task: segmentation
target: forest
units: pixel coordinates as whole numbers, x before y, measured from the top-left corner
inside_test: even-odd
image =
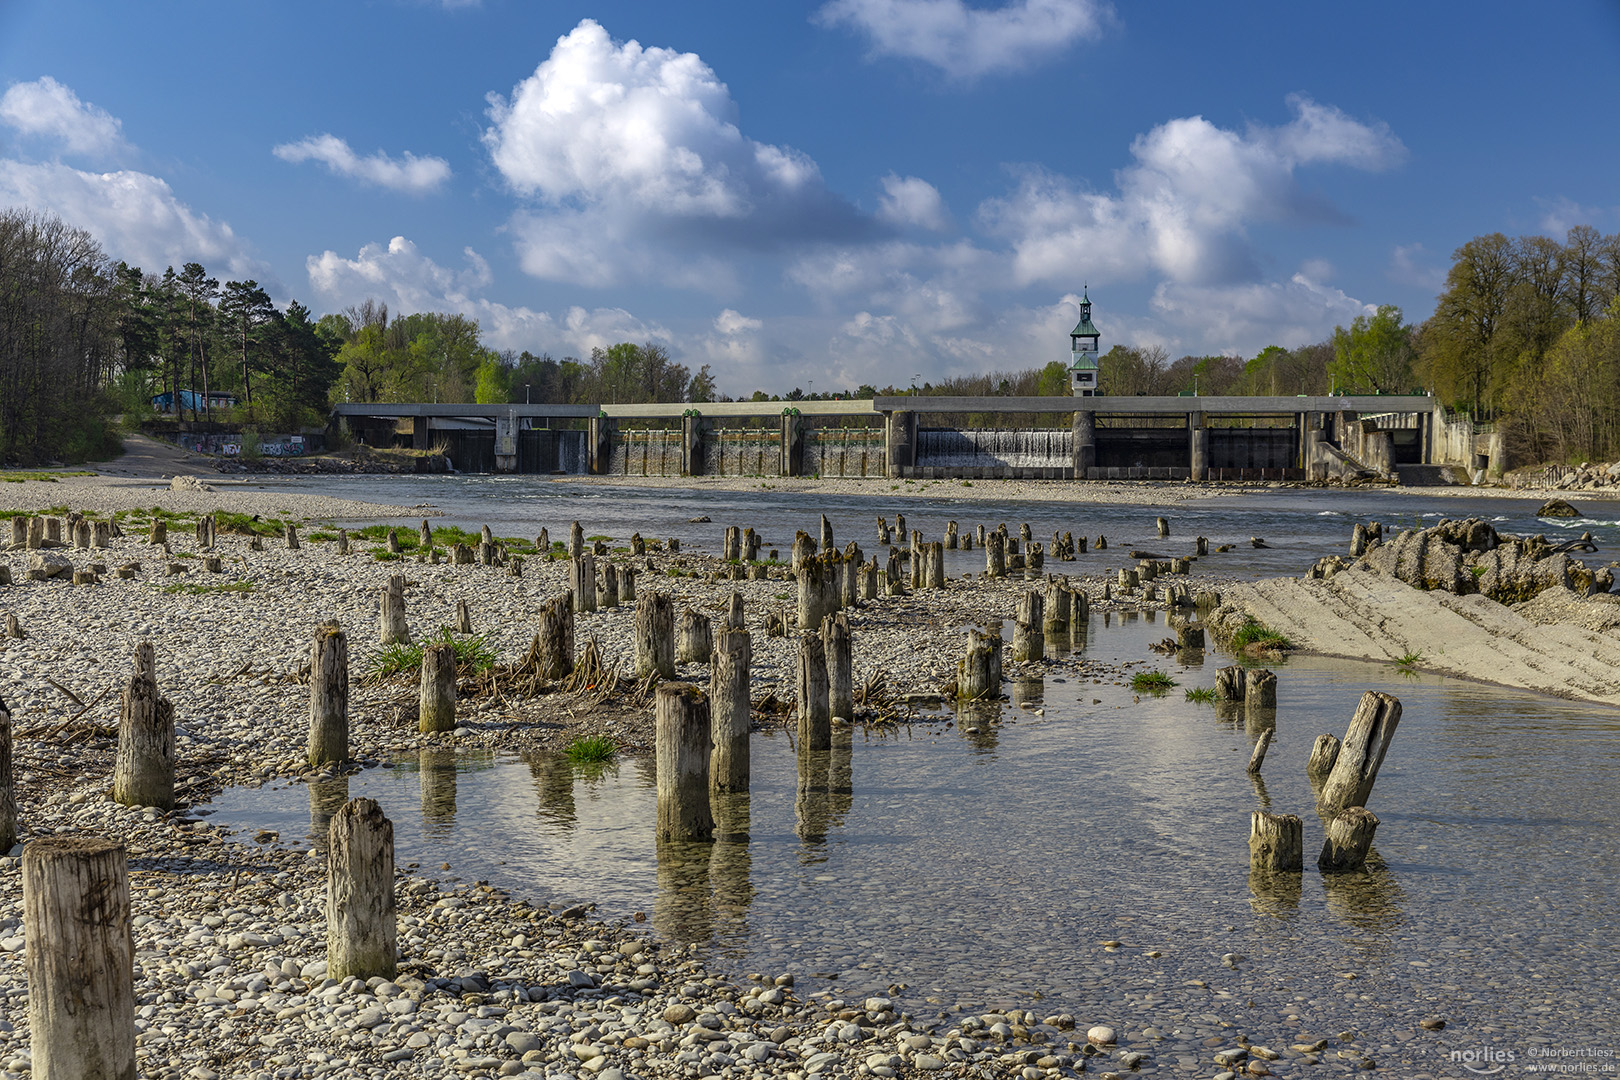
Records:
[[[582,358],[495,351],[484,344],[478,322],[461,314],[397,313],[374,300],[317,317],[295,299],[280,308],[256,281],[221,281],[196,262],[155,273],[110,260],[94,237],[51,216],[13,208],[0,211],[0,462],[23,463],[96,458],[116,450],[118,418],[129,427],[174,406],[177,417],[272,432],[324,426],[333,403],[388,401],[582,403],[726,400],[706,364],[693,371],[658,343],[618,343]],[[1170,355],[1158,346],[1114,345],[1100,360],[1104,394],[1268,395],[1433,392],[1448,406],[1504,426],[1515,461],[1611,460],[1620,456],[1620,239],[1581,224],[1563,237],[1482,235],[1458,247],[1432,314],[1413,324],[1399,307],[1382,305],[1317,342],[1270,345],[1253,357]],[[1066,396],[1067,366],[1057,360],[1024,370],[987,372],[904,386],[752,390],[751,400],[792,400],[889,394]]]

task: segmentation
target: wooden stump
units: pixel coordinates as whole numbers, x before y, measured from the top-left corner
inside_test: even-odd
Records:
[[[884,573],[884,594],[891,597],[905,595],[905,587],[898,549],[891,547]]]
[[[284,526],[284,534],[286,545],[289,550],[298,550],[300,546],[297,531],[297,526],[291,522],[287,522]]]
[[[1297,815],[1278,815],[1263,811],[1253,811],[1251,817],[1251,834],[1249,840],[1252,871],[1271,872],[1300,872],[1303,866],[1302,823]]]
[[[825,576],[825,564],[818,558],[807,558],[797,571],[798,625],[801,630],[818,630],[822,621],[831,611],[828,601],[828,591]]]
[[[119,739],[114,775],[112,798],[118,803],[134,807],[154,806],[166,811],[174,807],[175,736],[172,704],[160,695],[156,682],[150,675],[138,674],[129,680],[121,699]]]
[[[1070,615],[1070,625],[1071,635],[1077,637],[1084,637],[1088,629],[1089,617],[1089,595],[1082,590],[1069,587],[1071,608]]]
[[[61,543],[62,534],[62,518],[51,516],[44,519],[44,540],[51,543]]]
[[[599,608],[616,608],[620,601],[620,574],[619,569],[615,564],[605,563],[602,568],[597,599]]]
[[[671,537],[666,540],[666,548],[671,554],[678,553],[680,549],[680,540],[676,537]]]
[[[951,520],[947,524],[944,536],[944,544],[947,549],[954,550],[959,549],[959,531],[957,521]]]
[[[97,576],[92,570],[75,570],[71,573],[71,583],[76,586],[81,585],[89,585],[97,583]]]
[[[43,837],[26,846],[22,858],[23,903],[31,1075],[38,1080],[133,1080],[136,1075],[133,953],[126,853],[121,843],[94,836],[56,836]]]
[[[1243,697],[1248,706],[1262,708],[1276,708],[1276,675],[1267,669],[1249,669],[1246,674],[1246,685]]]
[[[472,565],[475,561],[475,556],[473,550],[469,545],[459,542],[452,545],[450,551],[450,560],[452,565]]]
[[[312,645],[310,665],[310,705],[308,743],[308,760],[311,767],[344,762],[348,759],[348,710],[349,676],[346,636],[335,621],[321,624],[316,629]]]
[[[432,533],[428,521],[422,520],[420,523],[418,537],[418,544],[421,549],[425,550],[433,546]]]
[[[15,798],[15,789],[13,765],[13,740],[11,715],[0,701],[0,852],[7,852],[16,844],[18,837],[17,804]]]
[[[540,677],[549,681],[560,681],[573,672],[575,666],[574,623],[571,596],[563,595],[552,599],[541,608],[535,642],[535,650],[538,660]]]
[[[419,733],[451,732],[455,727],[457,684],[457,662],[454,647],[447,642],[438,642],[423,648],[419,690]]]
[[[1324,844],[1318,859],[1318,867],[1321,872],[1331,874],[1352,872],[1362,868],[1379,823],[1378,818],[1363,807],[1357,806],[1343,810],[1327,823]]]
[[[470,634],[474,632],[469,608],[466,602],[458,599],[456,603],[455,633]]]
[[[401,575],[391,575],[380,595],[379,641],[381,645],[400,644],[410,644],[411,638],[407,622],[404,596],[405,578]]]
[[[86,549],[90,548],[91,532],[90,522],[80,519],[73,522],[71,527],[72,545],[75,549]]]
[[[998,622],[987,632],[969,628],[965,655],[959,666],[957,687],[959,698],[966,700],[992,699],[1001,697],[1001,651],[1002,643]]]
[[[28,518],[19,516],[11,518],[10,531],[11,538],[10,543],[11,550],[25,550],[28,546],[28,535],[29,529]]]
[[[942,542],[932,542],[924,545],[924,586],[930,589],[944,589],[946,585],[944,554],[944,546]]]
[[[133,677],[156,680],[155,649],[151,641],[142,641],[136,646],[133,657]]]
[[[1123,568],[1118,571],[1117,578],[1117,586],[1122,593],[1132,591],[1140,587],[1141,578],[1137,569]]]
[[[580,522],[576,520],[571,523],[567,551],[570,558],[575,559],[585,553],[584,533]]]
[[[1068,634],[1072,610],[1072,593],[1066,582],[1054,580],[1047,583],[1044,598],[1043,630],[1047,636],[1063,636]]]
[[[523,569],[524,561],[523,557],[513,556],[508,562],[508,576],[515,578],[521,578]],[[615,607],[616,605],[616,594],[615,596]]]
[[[669,596],[652,589],[637,599],[633,632],[635,675],[639,679],[655,674],[661,679],[672,679],[676,678],[674,638],[674,619],[673,602]]]
[[[824,513],[820,518],[820,552],[825,553],[833,551],[834,547],[833,531],[829,520]]]
[[[204,567],[206,572],[213,573],[219,573],[223,572],[223,566],[221,557],[217,556],[208,556],[204,558]]]
[[[637,531],[631,535],[630,542],[631,554],[635,557],[641,557],[645,555],[645,541]]]
[[[1031,541],[1028,546],[1025,561],[1025,578],[1038,580],[1042,575],[1044,566],[1044,549],[1039,542]]]
[[[348,535],[346,529],[339,528],[337,536],[337,551],[340,556],[346,556],[350,554],[350,544]]]
[[[744,601],[740,593],[733,590],[728,601],[727,610],[724,625],[732,629],[742,629],[745,625]]]
[[[1247,679],[1244,669],[1236,665],[1220,668],[1217,674],[1216,683],[1217,699],[1223,701],[1243,701]]]
[[[393,826],[376,802],[368,798],[351,799],[331,819],[327,836],[328,884],[326,906],[327,932],[327,978],[342,980],[348,977],[393,979],[397,970],[397,925],[394,888],[394,847]]]
[[[1195,539],[1195,555],[1199,557],[1203,557],[1208,555],[1208,540],[1204,537],[1200,536]]]
[[[854,720],[852,645],[851,631],[847,615],[841,614],[829,615],[822,625],[821,631],[828,681],[828,717],[842,717],[847,723]]]
[[[1253,749],[1246,771],[1251,775],[1259,775],[1268,749],[1275,734],[1275,728],[1267,727],[1261,733]]]
[[[713,748],[710,765],[711,789],[718,792],[746,792],[750,785],[750,728],[751,714],[750,689],[751,636],[740,624],[734,626],[729,624],[720,628],[711,670],[710,693]]]
[[[657,840],[710,840],[714,832],[709,790],[710,738],[710,707],[701,689],[688,683],[668,683],[658,687],[655,700],[655,761],[657,792]]]
[[[736,526],[727,526],[724,532],[722,557],[723,561],[731,562],[740,561],[742,557],[742,548],[741,529]]]
[[[155,518],[150,522],[148,542],[154,545],[165,545],[167,541],[167,528],[166,521],[160,518]],[[40,546],[34,542],[31,519],[31,527],[29,543],[30,548]]]
[[[1004,577],[1006,573],[1006,539],[1001,533],[991,533],[986,538],[984,548],[986,556],[986,573],[988,577],[995,578]]]
[[[1139,561],[1137,569],[1139,580],[1143,582],[1150,582],[1156,580],[1158,573],[1158,565],[1156,560],[1145,559]]]
[[[815,540],[802,530],[796,533],[791,550],[791,569],[797,575],[805,563],[813,559],[815,552]]]
[[[390,528],[386,535],[386,549],[389,553],[396,554],[400,554],[402,549],[397,529]]]
[[[682,614],[676,642],[676,663],[709,663],[713,648],[712,628],[709,618],[688,607]]]
[[[1164,538],[1170,535],[1169,523],[1166,518],[1161,516],[1156,519],[1157,530],[1159,537]]]
[[[1307,764],[1307,776],[1318,784],[1331,773],[1340,751],[1340,740],[1330,733],[1317,736]]]
[[[796,681],[796,700],[798,720],[798,736],[801,747],[811,751],[831,749],[831,737],[828,676],[825,649],[821,636],[816,632],[805,632],[800,637],[797,654]]]
[[[860,568],[860,578],[861,582],[860,597],[863,601],[876,600],[880,594],[879,580],[881,571],[877,563],[877,558],[875,554],[869,563]]]
[[[1034,590],[1027,590],[1018,600],[1014,624],[1012,647],[1013,659],[1023,661],[1037,661],[1043,659],[1045,654],[1044,617],[1042,595]]]
[[[595,556],[587,551],[571,559],[568,582],[573,599],[575,613],[585,613],[597,610]]]
[[[1402,711],[1400,702],[1392,696],[1369,690],[1364,694],[1352,719],[1334,765],[1318,800],[1319,810],[1336,811],[1365,806],[1375,781],[1379,768],[1398,725]]]
[[[635,601],[637,597],[635,581],[637,572],[634,568],[620,566],[618,575],[619,597],[620,603],[627,603]]]

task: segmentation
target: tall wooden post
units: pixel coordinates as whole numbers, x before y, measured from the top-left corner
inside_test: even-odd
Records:
[[[450,732],[455,726],[457,679],[457,660],[454,647],[446,642],[437,642],[423,648],[419,693],[419,733]]]
[[[657,840],[712,840],[713,821],[709,795],[710,729],[710,706],[699,687],[684,683],[668,683],[658,686],[655,701],[655,746],[657,789]]]
[[[397,971],[397,924],[394,889],[394,849],[393,826],[373,799],[351,799],[334,815],[328,828],[327,953],[327,977],[340,980],[352,975],[362,979],[377,977],[392,979]]]
[[[410,643],[411,639],[406,616],[404,595],[405,579],[403,575],[391,575],[380,596],[379,642],[384,645]]]
[[[569,573],[569,586],[573,596],[574,609],[576,613],[583,613],[597,610],[595,559],[593,553],[585,552],[571,559]]]
[[[17,806],[15,798],[15,788],[13,764],[12,714],[5,708],[4,703],[0,701],[0,851],[8,851],[16,844],[18,836]]]
[[[584,553],[584,538],[582,526],[577,520],[571,524],[568,545],[568,553],[570,557],[576,559]]]
[[[828,704],[829,716],[841,717],[848,722],[854,721],[852,641],[848,617],[841,613],[826,617],[821,630],[828,680]]]
[[[711,671],[710,694],[713,748],[710,767],[711,789],[721,792],[748,791],[750,784],[750,732],[751,712],[750,689],[751,637],[744,628],[725,625],[719,631]]]
[[[311,652],[310,675],[310,706],[308,744],[308,760],[312,767],[346,761],[348,757],[348,706],[349,678],[346,636],[335,621],[322,624],[316,628]]]
[[[56,835],[35,840],[23,850],[22,874],[31,1074],[37,1080],[132,1080],[136,1077],[132,930],[126,854],[122,844],[100,837]]]
[[[1364,694],[1352,719],[1334,765],[1319,797],[1318,808],[1324,811],[1339,811],[1356,806],[1365,806],[1375,781],[1379,768],[1398,725],[1402,710],[1400,702],[1392,696],[1369,690]]]
[[[163,810],[173,809],[174,803],[175,736],[172,704],[160,695],[155,679],[145,673],[138,673],[130,679],[122,696],[118,748],[114,771],[113,800],[127,806],[155,806]]]
[[[811,751],[828,750],[831,745],[828,678],[825,649],[820,635],[814,631],[801,634],[797,655],[796,682],[796,697],[798,712],[798,737],[802,746]]]
[[[676,675],[675,663],[673,602],[669,596],[655,590],[648,590],[637,599],[633,631],[635,672],[638,679],[654,674],[663,679],[674,679]]]

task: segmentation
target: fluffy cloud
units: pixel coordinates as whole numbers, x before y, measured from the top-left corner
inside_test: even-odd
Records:
[[[1420,242],[1407,245],[1396,245],[1392,250],[1387,276],[1397,283],[1433,291],[1437,293],[1443,288],[1447,273],[1446,268],[1434,262]]]
[[[354,152],[346,141],[331,134],[322,134],[291,143],[281,144],[273,148],[274,156],[291,163],[318,161],[335,174],[393,190],[413,194],[424,194],[438,189],[449,179],[451,172],[448,162],[438,157],[418,157],[407,150],[399,160],[379,151],[364,158]]]
[[[1359,315],[1375,313],[1376,306],[1356,300],[1337,288],[1315,281],[1303,270],[1284,282],[1269,282],[1224,286],[1207,286],[1173,282],[1162,282],[1156,289],[1150,306],[1170,324],[1184,329],[1192,347],[1204,351],[1251,357],[1267,345],[1278,344],[1287,347],[1326,338],[1336,325],[1347,324]]]
[[[305,260],[311,286],[328,303],[337,309],[372,296],[388,304],[392,311],[405,314],[427,311],[462,314],[479,321],[485,343],[497,349],[527,350],[562,355],[588,356],[591,349],[625,341],[670,341],[671,335],[661,326],[641,320],[623,309],[570,307],[559,317],[523,306],[511,307],[479,295],[494,282],[488,263],[470,247],[464,250],[465,265],[461,270],[442,266],[424,254],[407,238],[397,235],[387,245],[367,244],[351,260],[329,250]]]
[[[46,75],[37,81],[13,84],[0,99],[0,122],[23,134],[52,141],[69,153],[81,155],[102,155],[119,152],[125,148],[121,133],[121,122],[100,108],[81,100],[74,91]]]
[[[1018,70],[1050,59],[1077,41],[1097,38],[1112,18],[1112,7],[1097,0],[1015,0],[995,9],[970,8],[963,0],[832,0],[817,11],[815,20],[825,26],[849,26],[868,39],[872,53],[918,60],[934,66],[953,78],[971,79],[988,73]]]
[[[252,256],[228,224],[216,221],[183,203],[163,179],[136,171],[91,173],[55,163],[29,163],[0,159],[0,205],[14,204],[52,213],[94,235],[110,255],[153,273],[194,260],[238,279],[254,278],[274,292],[281,288],[273,272]]]
[[[535,204],[512,220],[525,271],[541,278],[606,285],[631,276],[683,283],[692,279],[690,260],[715,252],[734,254],[777,250],[790,244],[854,238],[874,228],[845,201],[829,192],[814,161],[794,149],[755,141],[740,131],[729,89],[697,55],[630,42],[615,43],[601,26],[588,18],[559,40],[548,58],[506,98],[491,93],[484,142],[496,167],[512,190]]]
[[[899,227],[913,227],[934,231],[943,231],[950,226],[950,216],[937,189],[926,181],[915,177],[903,177],[890,173],[882,179],[884,194],[880,201],[879,217]]]
[[[1179,283],[1228,284],[1257,277],[1257,263],[1246,236],[1248,225],[1264,222],[1339,221],[1343,218],[1330,206],[1306,194],[1295,178],[1300,167],[1332,164],[1376,171],[1402,160],[1405,148],[1384,124],[1363,124],[1299,94],[1288,99],[1295,119],[1279,127],[1253,126],[1241,133],[1217,127],[1201,117],[1174,119],[1137,138],[1131,148],[1136,162],[1119,173],[1116,193],[1086,193],[1062,177],[1030,170],[1012,196],[985,203],[980,217],[991,231],[1010,240],[1014,251],[1014,270],[1019,283],[1070,282],[1083,275],[1130,279],[1153,271]]]

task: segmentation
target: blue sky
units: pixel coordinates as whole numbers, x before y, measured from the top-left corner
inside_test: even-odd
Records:
[[[51,211],[94,232],[111,254],[154,271],[195,259],[222,279],[250,277],[323,313],[375,296],[397,311],[457,311],[479,319],[492,346],[574,356],[619,340],[660,341],[691,367],[710,363],[725,393],[893,383],[1063,359],[1080,289],[1088,285],[1104,344],[1163,345],[1172,356],[1308,343],[1382,302],[1426,318],[1454,247],[1483,232],[1562,234],[1573,223],[1620,231],[1620,4],[1574,1],[1532,9],[1510,4],[1111,4],[1088,0],[860,0],[685,4],[390,0],[263,5],[0,0],[0,203]]]

